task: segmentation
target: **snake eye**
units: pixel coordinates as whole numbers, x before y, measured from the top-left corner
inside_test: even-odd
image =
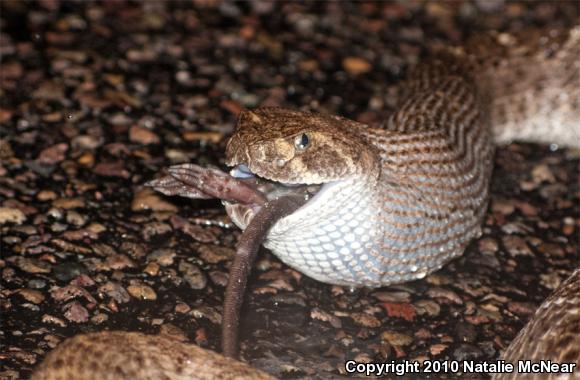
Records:
[[[303,134],[296,136],[294,143],[295,147],[299,150],[303,150],[307,148],[309,144],[310,141],[308,135],[304,133]]]

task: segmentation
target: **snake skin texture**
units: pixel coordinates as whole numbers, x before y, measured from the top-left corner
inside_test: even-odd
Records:
[[[550,296],[545,300],[528,323],[519,333],[502,355],[501,359],[514,364],[514,368],[518,368],[518,361],[527,360],[538,362],[542,360],[550,360],[555,363],[572,363],[576,364],[574,372],[568,375],[570,379],[580,378],[580,267]],[[516,371],[509,373],[499,373],[492,376],[493,380],[523,379],[530,380],[567,379],[566,375],[555,373],[520,373]]]
[[[486,211],[493,161],[494,141],[505,142],[515,138],[572,145],[580,145],[580,80],[578,74],[580,58],[580,27],[574,29],[524,33],[520,36],[498,34],[478,37],[462,48],[437,48],[432,59],[415,67],[402,87],[404,91],[398,111],[389,118],[384,128],[376,129],[338,117],[277,108],[265,108],[243,112],[226,151],[228,165],[244,165],[257,176],[286,184],[323,184],[321,190],[301,209],[278,222],[271,230],[265,245],[288,265],[321,282],[340,285],[376,287],[418,279],[440,268],[450,260],[461,255],[469,242],[481,233],[481,222]],[[309,146],[299,150],[294,142],[307,135]],[[230,211],[233,220],[241,227],[245,227],[244,218]]]
[[[67,340],[50,353],[33,374],[31,380],[70,380],[74,379],[91,380],[172,380],[205,379],[243,380],[247,379],[266,380],[274,378],[267,374],[239,361],[231,359],[192,344],[185,344],[169,337],[144,335],[139,333],[121,332],[102,332],[76,336]]]

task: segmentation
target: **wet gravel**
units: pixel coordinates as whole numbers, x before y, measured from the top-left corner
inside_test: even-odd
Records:
[[[343,115],[366,123],[380,124],[396,103],[396,84],[410,64],[417,62],[429,42],[459,43],[470,35],[486,29],[514,30],[531,25],[570,25],[579,15],[576,2],[526,4],[483,1],[444,3],[289,3],[257,2],[235,3],[206,0],[194,2],[2,2],[0,117],[0,251],[1,291],[0,379],[28,378],[33,367],[63,339],[81,332],[116,329],[154,333],[168,330],[206,348],[218,349],[222,304],[228,269],[239,234],[217,201],[192,201],[161,196],[141,186],[165,166],[185,162],[223,167],[223,150],[239,111],[245,107],[280,105]],[[491,203],[481,238],[470,245],[464,256],[423,280],[385,288],[352,290],[318,283],[285,266],[264,249],[256,265],[242,319],[242,355],[245,360],[273,374],[289,378],[335,378],[345,374],[344,360],[494,360],[545,298],[579,263],[580,152],[526,144],[513,144],[497,152]],[[431,375],[431,378],[460,378],[461,373]]]

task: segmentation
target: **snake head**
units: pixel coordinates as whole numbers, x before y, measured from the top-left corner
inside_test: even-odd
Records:
[[[357,134],[356,130],[365,126],[353,121],[339,117],[281,108],[261,108],[251,111],[243,111],[240,115],[236,130],[226,146],[226,164],[230,166],[240,165],[259,177],[286,184],[320,184],[354,177],[370,171],[369,167],[377,163],[377,156],[372,147]]]

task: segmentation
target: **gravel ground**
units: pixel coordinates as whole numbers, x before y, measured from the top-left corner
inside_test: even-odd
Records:
[[[43,356],[65,338],[86,331],[117,330],[173,333],[204,347],[218,350],[221,307],[229,266],[239,234],[216,201],[194,201],[160,196],[141,186],[163,167],[187,161],[223,167],[223,149],[240,110],[263,105],[278,105],[343,115],[366,123],[379,124],[394,107],[397,94],[396,86],[408,66],[418,61],[430,42],[460,43],[469,36],[487,29],[516,30],[526,26],[571,25],[580,15],[576,2],[508,3],[502,1],[379,3],[310,2],[306,4],[263,2],[230,3],[207,0],[192,2],[1,2],[0,155],[0,248],[1,292],[0,379],[26,378]],[[437,360],[495,360],[541,302],[579,263],[580,152],[527,144],[513,144],[498,150],[490,206],[482,237],[470,245],[464,256],[424,280],[380,289],[352,290],[318,283],[289,268],[264,249],[254,270],[242,320],[242,357],[253,365],[285,378],[335,378],[345,374],[344,361]],[[461,373],[438,373],[429,378],[460,378]]]

